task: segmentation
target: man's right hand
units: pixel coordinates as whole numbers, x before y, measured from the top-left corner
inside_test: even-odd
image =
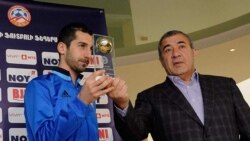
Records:
[[[111,85],[113,81],[112,77],[105,75],[105,71],[103,70],[98,70],[92,73],[86,80],[78,96],[80,100],[86,104],[89,104],[93,102],[97,99],[102,95],[106,94],[114,90],[114,87]]]
[[[121,109],[123,109],[127,107],[128,107],[129,103],[129,97],[127,91],[127,86],[124,80],[121,79],[117,77],[113,78],[112,84],[113,90],[106,94],[115,102],[113,103],[117,104],[115,105]]]

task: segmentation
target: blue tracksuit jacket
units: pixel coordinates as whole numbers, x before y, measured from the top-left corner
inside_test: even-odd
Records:
[[[24,99],[25,115],[26,121],[26,125],[28,136],[29,141],[98,141],[98,131],[97,120],[96,116],[95,107],[91,105],[86,105],[77,98],[77,95],[81,89],[81,87],[79,83],[81,78],[78,79],[75,85],[72,82],[69,72],[60,68],[57,68],[49,74],[40,76],[30,81],[27,86]]]

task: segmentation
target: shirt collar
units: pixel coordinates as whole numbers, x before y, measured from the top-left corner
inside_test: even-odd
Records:
[[[59,67],[55,67],[54,69],[53,67],[52,73],[57,75],[62,78],[68,81],[72,81],[69,71],[68,71],[64,69]],[[81,74],[79,74],[77,80],[78,84],[80,82],[83,77],[83,75]]]
[[[168,75],[167,77],[174,83],[180,83],[185,84],[183,80],[178,76]],[[189,84],[193,84],[195,82],[199,82],[199,76],[197,70],[195,70],[192,75],[191,79],[191,83]]]

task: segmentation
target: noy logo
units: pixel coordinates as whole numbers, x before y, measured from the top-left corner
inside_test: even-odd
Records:
[[[45,66],[57,66],[59,63],[59,57],[58,53],[54,52],[42,52],[42,64]]]
[[[27,69],[11,68],[7,68],[7,81],[10,83],[27,83],[34,78],[37,77],[37,70],[33,69]]]
[[[9,141],[28,141],[26,129],[24,128],[10,128],[9,131]]]
[[[51,58],[43,58],[43,65],[46,66],[57,66],[59,63],[59,59]]]
[[[28,25],[31,21],[31,16],[29,11],[24,7],[20,5],[14,5],[16,6],[12,6],[8,11],[8,15],[7,15],[10,22],[14,25],[20,27],[24,27]]]

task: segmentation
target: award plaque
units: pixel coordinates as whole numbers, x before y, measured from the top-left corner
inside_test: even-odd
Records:
[[[99,69],[102,69],[106,71],[106,75],[107,74],[111,76],[114,76],[115,72],[114,63],[115,56],[114,47],[114,41],[113,37],[109,36],[102,35],[96,34],[94,34],[93,37],[93,47],[94,67],[95,65],[94,70],[95,71]]]

